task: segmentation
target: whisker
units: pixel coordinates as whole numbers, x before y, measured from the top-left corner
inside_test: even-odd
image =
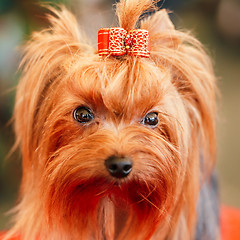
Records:
[[[140,193],[140,194],[143,199],[144,200],[145,200],[158,210],[160,212],[162,212],[160,208],[158,207],[152,202],[148,199],[147,200],[147,196],[146,198],[143,194]]]
[[[98,196],[102,195],[108,191],[107,189],[106,189],[94,195],[97,196]]]

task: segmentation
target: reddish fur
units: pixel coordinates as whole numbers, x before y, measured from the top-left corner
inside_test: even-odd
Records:
[[[42,239],[119,239],[170,239],[192,239],[196,221],[195,209],[199,191],[199,180],[201,175],[208,176],[215,161],[215,79],[212,68],[211,62],[198,41],[188,34],[175,30],[164,9],[141,22],[142,28],[149,30],[151,38],[151,55],[150,59],[127,56],[119,57],[99,57],[94,48],[90,46],[79,30],[75,19],[64,7],[60,11],[52,10],[56,17],[50,16],[51,28],[33,34],[32,39],[25,45],[25,56],[22,63],[23,72],[17,91],[15,110],[15,126],[17,142],[21,149],[23,161],[23,176],[20,195],[20,201],[16,209],[15,223],[8,237],[19,233],[25,240]],[[137,0],[121,0],[117,9],[121,27],[132,30],[142,12],[152,6],[151,1]],[[127,178],[120,181],[113,179],[105,169],[104,160],[112,155],[125,155],[131,157],[134,163],[133,170]],[[93,110],[95,118],[91,124],[83,126],[75,121],[72,116],[75,108],[82,105],[87,106]],[[159,111],[159,126],[153,129],[143,125],[139,122],[150,111]],[[204,154],[204,171],[200,172],[200,154]]]

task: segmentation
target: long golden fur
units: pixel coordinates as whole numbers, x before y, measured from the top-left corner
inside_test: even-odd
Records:
[[[211,174],[215,161],[215,98],[216,82],[211,62],[200,43],[188,33],[176,30],[170,20],[166,10],[161,10],[138,22],[140,15],[154,6],[151,0],[122,0],[117,5],[118,24],[127,30],[135,28],[138,23],[141,28],[149,31],[151,39],[151,58],[99,56],[95,48],[90,45],[79,28],[74,16],[62,6],[60,10],[51,9],[53,14],[48,17],[51,25],[48,29],[33,33],[31,40],[25,44],[25,55],[21,65],[23,70],[22,75],[17,91],[14,114],[17,142],[22,152],[23,175],[19,203],[15,210],[15,224],[9,232],[8,237],[16,235],[25,240],[46,239],[56,240],[81,239],[155,240],[194,239],[196,223],[196,206],[201,185],[200,179],[206,179]],[[135,164],[129,177],[119,180],[113,179],[105,169],[104,160],[111,155],[129,155]],[[92,123],[84,126],[73,120],[73,111],[79,106],[86,106],[92,109],[95,117]],[[159,123],[154,129],[140,123],[147,112],[158,112]]]

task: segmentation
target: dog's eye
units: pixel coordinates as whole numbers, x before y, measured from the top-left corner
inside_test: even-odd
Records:
[[[151,112],[149,113],[143,118],[142,123],[145,125],[149,125],[153,127],[157,126],[158,122],[158,113],[155,112]]]
[[[82,106],[84,107],[79,107],[74,110],[73,115],[74,119],[79,122],[82,123],[87,123],[93,120],[94,117],[92,112],[89,108]]]

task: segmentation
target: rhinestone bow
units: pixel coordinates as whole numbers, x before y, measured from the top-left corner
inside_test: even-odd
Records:
[[[125,29],[121,28],[101,28],[98,32],[98,51],[100,56],[105,55],[121,56],[125,54],[137,56],[142,57],[149,57],[150,55],[150,44],[149,33],[147,30],[141,29],[135,29],[127,31]]]

